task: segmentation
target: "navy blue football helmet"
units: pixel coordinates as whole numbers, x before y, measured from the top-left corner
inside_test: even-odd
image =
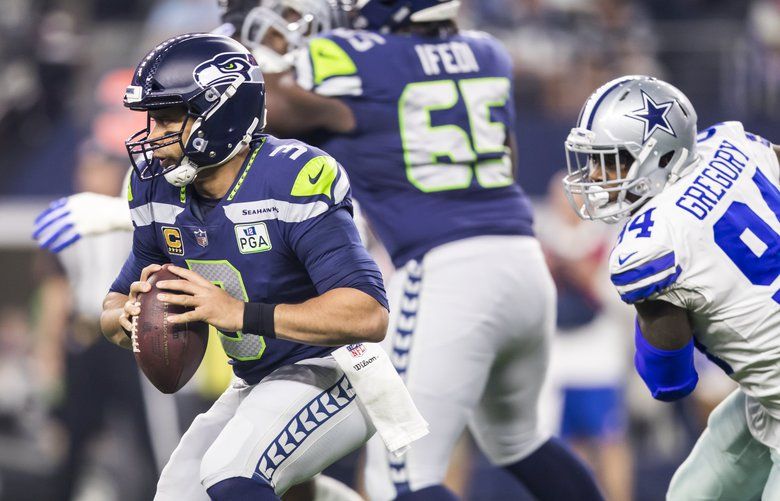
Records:
[[[357,0],[355,7],[358,15],[353,22],[354,28],[373,30],[385,33],[394,31],[411,23],[421,23],[454,20],[461,3],[459,0]]]
[[[138,65],[124,98],[125,106],[136,111],[146,111],[171,107],[183,107],[187,115],[179,131],[150,139],[151,121],[147,118],[147,127],[137,132],[125,142],[133,165],[142,181],[161,175],[176,186],[183,186],[193,181],[200,170],[221,165],[235,156],[265,127],[265,88],[262,75],[255,59],[241,44],[226,36],[210,34],[187,34],[172,38],[155,47]],[[153,156],[154,150],[179,142],[184,153],[178,164],[164,168]],[[189,119],[194,121],[189,137],[182,137]]]

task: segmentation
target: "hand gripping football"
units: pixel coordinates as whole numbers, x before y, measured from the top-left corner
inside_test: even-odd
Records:
[[[180,278],[169,271],[166,264],[162,269],[150,276],[148,280],[152,287],[150,291],[139,295],[141,314],[133,318],[132,347],[138,365],[149,380],[163,393],[170,394],[179,390],[191,379],[203,358],[208,342],[208,324],[201,322],[193,322],[182,324],[170,324],[167,320],[169,315],[182,313],[189,309],[182,306],[169,304],[159,301],[156,295],[163,291],[155,286],[159,280],[176,280]]]

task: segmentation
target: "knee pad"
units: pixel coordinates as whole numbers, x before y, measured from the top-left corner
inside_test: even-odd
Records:
[[[245,457],[241,453],[242,444],[250,443],[252,436],[253,424],[242,416],[234,416],[223,429],[216,441],[211,445],[201,459],[199,478],[201,483],[207,487],[227,478],[238,477],[246,474],[247,468]]]
[[[323,475],[319,475],[313,478],[314,483],[315,495],[314,501],[322,500],[355,501],[363,501],[363,499],[359,494],[343,483],[333,478]]]
[[[492,464],[501,467],[512,464],[529,456],[535,452],[550,439],[549,435],[538,430],[529,430],[521,436],[516,436],[511,443],[503,443],[493,439],[493,437],[488,438],[481,436],[473,435],[480,449]]]
[[[666,496],[666,501],[686,501],[693,498],[704,499],[723,499],[723,486],[715,471],[690,463],[686,461],[677,469],[672,478]]]

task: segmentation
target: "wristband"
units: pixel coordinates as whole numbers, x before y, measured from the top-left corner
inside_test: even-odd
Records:
[[[246,302],[243,317],[243,325],[242,332],[258,335],[268,338],[276,338],[274,323],[274,312],[277,304],[273,304],[254,302]]]

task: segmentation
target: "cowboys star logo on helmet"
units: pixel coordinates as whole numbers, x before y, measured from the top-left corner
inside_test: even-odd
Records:
[[[262,77],[258,66],[254,59],[250,54],[235,53],[222,53],[198,65],[193,72],[193,76],[196,82],[203,88],[217,85],[230,84],[234,82],[240,74],[248,82],[262,82]]]
[[[595,91],[583,106],[576,127],[572,129],[565,143],[568,174],[563,181],[566,195],[581,217],[615,223],[639,209],[646,201],[659,193],[669,184],[674,184],[698,159],[696,152],[696,114],[687,97],[670,84],[648,76],[630,75],[608,82]]]
[[[662,130],[676,137],[676,133],[667,119],[668,114],[674,104],[674,100],[660,103],[656,103],[647,93],[641,91],[643,102],[643,108],[637,109],[626,115],[626,116],[643,122],[644,127],[643,142],[647,140],[655,130]]]

